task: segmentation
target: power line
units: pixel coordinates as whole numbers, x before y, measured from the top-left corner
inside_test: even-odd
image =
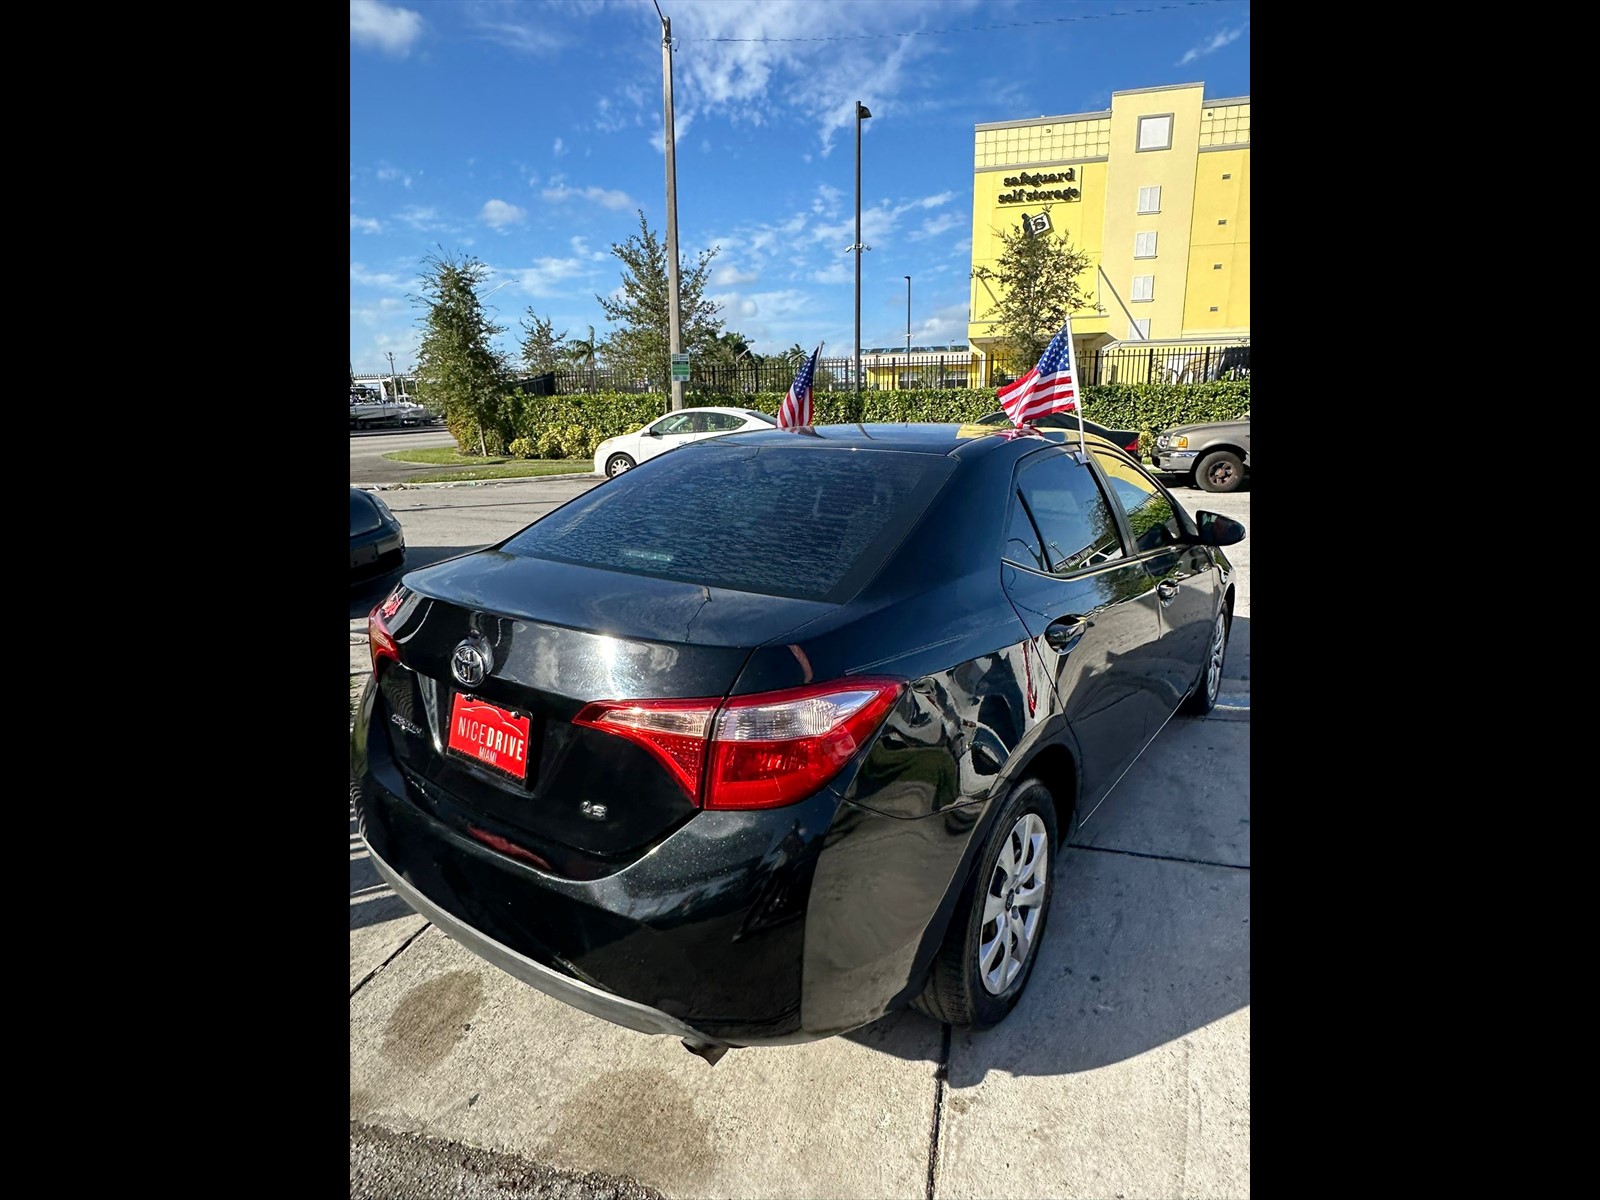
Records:
[[[748,42],[752,43],[775,42],[825,42],[941,35],[956,35],[1012,29],[1022,29],[1040,25],[1131,16],[1162,11],[1232,2],[1238,0],[1179,0],[1177,2],[1130,10],[1104,13],[1088,13],[1029,21],[950,30],[918,30],[823,37],[797,38],[756,37],[752,38],[679,38],[680,41],[724,42],[729,43]]]

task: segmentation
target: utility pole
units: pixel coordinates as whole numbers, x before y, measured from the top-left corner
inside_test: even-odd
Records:
[[[394,357],[393,352],[385,352],[390,366],[391,399],[398,401],[399,397],[398,384],[395,376],[394,367]]]
[[[908,367],[909,365],[909,357],[911,350],[911,277],[907,274],[905,277],[907,284],[907,310],[906,333],[906,350],[908,358]]]
[[[674,122],[670,19],[665,17],[656,2],[657,13],[661,21],[664,80],[664,141],[666,172],[667,244],[669,300],[669,328],[670,354],[681,354],[681,327],[679,262],[677,229]],[[671,379],[671,409],[678,410],[684,408],[682,380]]]
[[[863,412],[861,398],[862,377],[861,353],[861,254],[863,250],[861,224],[861,121],[873,116],[864,105],[857,101],[855,105],[856,152],[855,238],[855,326],[854,352],[855,418],[859,422]]]

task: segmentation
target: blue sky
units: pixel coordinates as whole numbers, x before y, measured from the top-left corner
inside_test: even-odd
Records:
[[[904,346],[908,274],[914,346],[966,341],[975,124],[1106,109],[1115,90],[1204,81],[1208,99],[1249,95],[1249,2],[1240,0],[655,0],[672,23],[679,249],[685,261],[718,246],[707,291],[726,323],[764,353],[825,342],[824,355],[849,355],[854,336],[855,100],[874,114],[862,127],[862,346]],[[665,242],[666,202],[660,21],[651,0],[351,0],[350,206],[351,364],[358,373],[412,368],[419,336],[418,276],[428,255],[472,256],[493,270],[480,293],[513,352],[529,308],[575,338],[610,332],[596,298],[619,289],[622,266],[609,250],[638,231],[638,211]]]

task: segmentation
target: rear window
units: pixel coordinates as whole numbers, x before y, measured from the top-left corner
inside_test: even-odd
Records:
[[[665,453],[583,495],[520,532],[501,547],[506,552],[748,592],[840,603],[859,591],[912,526],[957,464],[941,455],[823,447],[733,445],[714,439]]]

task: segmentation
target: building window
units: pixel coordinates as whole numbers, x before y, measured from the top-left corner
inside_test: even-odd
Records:
[[[1214,313],[1219,311],[1218,306],[1210,306],[1208,311]]]
[[[1154,275],[1145,275],[1133,277],[1131,300],[1136,301],[1153,301]]]
[[[1223,173],[1221,177],[1223,180],[1227,180],[1231,179],[1231,173]]]
[[[1150,318],[1130,321],[1129,339],[1148,340],[1150,333]]]
[[[1137,232],[1135,242],[1135,258],[1156,258],[1157,233],[1153,231]]]
[[[1227,219],[1220,219],[1216,222],[1220,226],[1227,225]]]
[[[1161,191],[1161,186],[1152,186],[1139,188],[1138,205],[1138,213],[1143,214],[1157,213],[1160,211]]]
[[[1214,263],[1213,266],[1213,270],[1218,270],[1222,269],[1223,265],[1222,263]]]
[[[1173,114],[1140,116],[1138,128],[1138,148],[1139,152],[1171,149]]]

